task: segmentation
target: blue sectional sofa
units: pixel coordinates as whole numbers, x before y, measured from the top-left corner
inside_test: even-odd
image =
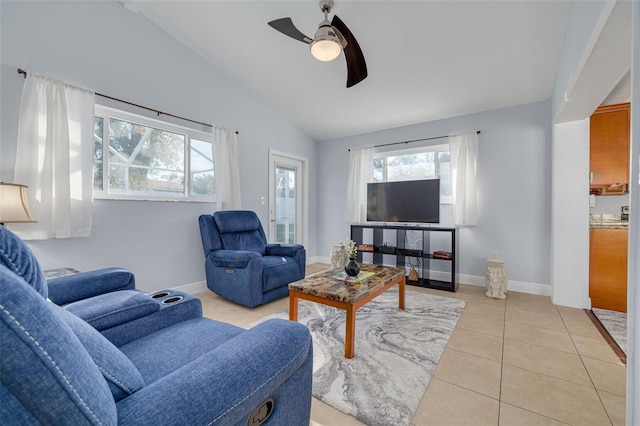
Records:
[[[129,313],[119,317],[117,306],[120,300],[125,311],[139,304],[127,305],[127,297],[152,299],[149,295],[128,288],[101,294],[90,292],[86,298],[73,301],[54,298],[62,307],[47,298],[50,289],[37,261],[26,245],[11,232],[0,225],[0,425],[48,424],[163,425],[308,425],[311,405],[312,349],[310,334],[303,325],[283,320],[268,320],[248,330],[197,315],[197,310],[188,309],[172,318],[167,314],[178,305],[161,307],[150,314],[160,320],[154,325],[134,322],[141,317]],[[73,304],[84,302],[95,327],[74,313]],[[111,306],[102,310],[105,318],[96,318],[102,296]],[[112,342],[100,332],[113,330]],[[103,319],[111,326],[98,332]],[[138,326],[117,328],[118,318],[123,326],[130,323]],[[161,295],[159,303],[175,296]],[[191,304],[199,306],[199,299],[193,298]],[[83,281],[84,286],[92,287],[92,281]]]

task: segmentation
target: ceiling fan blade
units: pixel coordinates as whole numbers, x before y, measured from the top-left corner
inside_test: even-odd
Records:
[[[363,53],[360,47],[352,33],[338,16],[334,15],[332,22],[332,26],[336,28],[343,36],[347,43],[343,50],[346,58],[348,75],[346,88],[351,87],[365,79],[368,76],[366,64]]]
[[[313,41],[297,29],[293,23],[290,17],[277,19],[269,22],[268,21],[268,25],[280,32],[290,37],[302,42],[309,44]]]

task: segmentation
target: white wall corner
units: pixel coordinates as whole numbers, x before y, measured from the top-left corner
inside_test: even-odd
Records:
[[[630,206],[632,214],[629,219],[629,260],[628,283],[628,330],[627,382],[626,393],[626,421],[628,425],[640,425],[640,278],[640,264],[637,260],[640,256],[640,115],[638,111],[640,107],[640,2],[636,1],[632,5],[632,70],[631,83],[632,91],[631,102],[632,106],[631,141],[631,156],[632,160],[630,190]]]
[[[143,6],[144,6],[142,2],[138,1],[130,0],[120,0],[119,3],[121,3],[124,8],[134,13],[138,13],[142,10]]]
[[[586,308],[585,301],[588,297],[589,261],[589,119],[564,123],[554,124],[552,146],[552,195],[551,218],[551,302],[558,305],[581,308]]]

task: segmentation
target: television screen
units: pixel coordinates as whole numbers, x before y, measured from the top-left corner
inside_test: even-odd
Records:
[[[384,222],[431,223],[439,223],[440,203],[440,179],[369,183],[367,187],[367,221]]]

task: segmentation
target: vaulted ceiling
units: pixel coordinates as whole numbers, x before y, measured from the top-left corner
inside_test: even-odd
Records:
[[[297,28],[311,38],[323,17],[316,1],[122,1],[125,7],[145,16],[283,115],[304,132],[318,141],[549,99],[552,92],[571,3],[567,1],[358,1],[337,0],[332,14],[338,15],[352,31],[365,55],[369,77],[359,84],[346,89],[346,65],[343,53],[333,62],[320,62],[312,57],[308,46],[281,34],[267,25],[270,20],[290,16]]]

